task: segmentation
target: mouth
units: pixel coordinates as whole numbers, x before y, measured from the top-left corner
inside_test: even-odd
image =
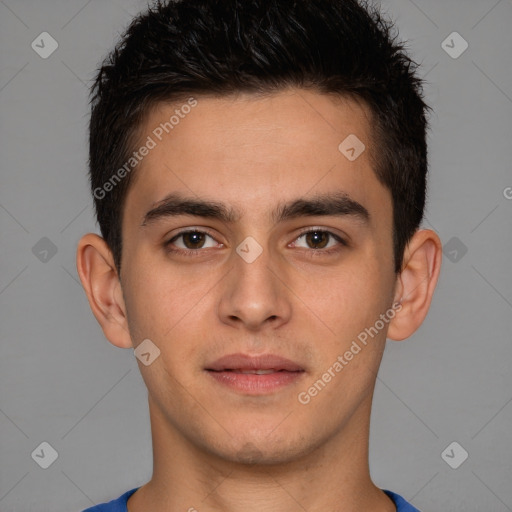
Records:
[[[241,374],[248,374],[263,375],[270,374],[278,372],[288,372],[289,370],[270,368],[272,369],[235,369],[213,370],[207,370],[212,371],[231,372]],[[298,370],[294,373],[297,373],[304,370]]]
[[[269,354],[256,356],[252,356],[247,354],[231,354],[220,358],[208,365],[205,369],[209,371],[231,371],[241,373],[254,373],[258,372],[273,373],[281,371],[296,372],[300,372],[305,370],[299,364],[286,358],[277,355]]]
[[[232,354],[221,358],[208,365],[205,369],[210,376],[219,383],[237,392],[248,395],[260,395],[272,393],[297,382],[305,373],[305,369],[298,364],[286,358],[270,354],[259,356],[252,356],[244,354]]]

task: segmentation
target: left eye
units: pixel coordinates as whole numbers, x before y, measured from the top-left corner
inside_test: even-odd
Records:
[[[294,246],[304,247],[310,249],[329,249],[335,246],[340,243],[345,246],[345,242],[338,236],[328,231],[320,230],[312,230],[307,232],[300,235],[296,240],[304,239],[306,246],[297,244],[297,241],[293,242]]]

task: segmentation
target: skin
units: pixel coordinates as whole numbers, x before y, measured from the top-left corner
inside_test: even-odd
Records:
[[[394,503],[371,481],[368,464],[369,421],[375,381],[387,337],[398,341],[407,338],[420,326],[428,311],[440,270],[441,242],[432,230],[418,230],[406,248],[402,273],[394,274],[391,195],[373,173],[371,156],[379,153],[372,143],[370,114],[362,104],[300,89],[291,89],[262,97],[242,94],[223,98],[197,97],[198,104],[142,161],[127,196],[123,217],[123,246],[121,276],[117,274],[111,252],[101,237],[90,233],[80,240],[77,256],[78,271],[92,309],[108,340],[115,346],[132,349],[148,337],[162,351],[149,367],[137,361],[148,390],[155,467],[151,480],[128,499],[128,510],[253,512],[272,511],[395,511]],[[295,384],[265,396],[250,396],[219,385],[204,369],[209,362],[231,353],[278,354],[296,362],[306,370]],[[368,209],[370,217],[368,224],[355,216],[304,216],[275,223],[270,214],[281,203],[331,192],[342,192]],[[170,193],[217,201],[238,210],[241,216],[234,222],[188,215],[162,217],[144,224],[144,216]],[[351,345],[353,340],[402,298],[401,310],[306,406],[296,398],[318,380]],[[169,251],[165,244],[182,230],[191,227],[211,233],[192,257]],[[141,131],[141,142],[163,121],[169,119],[177,105],[161,104],[149,114]],[[350,134],[356,134],[367,148],[355,161],[349,161],[337,147]],[[235,250],[250,235],[263,248],[260,257],[248,264]],[[327,254],[301,233],[311,227],[331,232],[349,241],[346,247],[324,234],[316,244],[337,251]],[[182,237],[174,241],[173,249],[199,246]]]

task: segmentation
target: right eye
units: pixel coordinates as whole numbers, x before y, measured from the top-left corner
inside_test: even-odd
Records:
[[[216,245],[222,248],[223,244],[218,244],[212,236],[206,232],[195,229],[188,229],[178,233],[165,243],[165,247],[171,252],[181,253],[185,255],[194,255],[190,253],[198,253],[200,249],[214,248]],[[208,238],[212,240],[212,242],[208,242]]]

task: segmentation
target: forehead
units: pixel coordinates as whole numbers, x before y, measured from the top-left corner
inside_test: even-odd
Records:
[[[126,202],[135,208],[148,209],[174,191],[187,195],[219,200],[242,211],[255,213],[272,209],[276,202],[282,202],[311,194],[342,191],[360,202],[381,203],[382,208],[390,208],[390,196],[377,179],[372,169],[372,159],[375,149],[371,135],[371,123],[368,108],[352,99],[336,97],[300,89],[291,89],[264,96],[241,94],[224,97],[198,96],[192,101],[157,104],[149,113],[141,127],[139,142],[141,146],[150,140],[152,148],[137,166]]]

